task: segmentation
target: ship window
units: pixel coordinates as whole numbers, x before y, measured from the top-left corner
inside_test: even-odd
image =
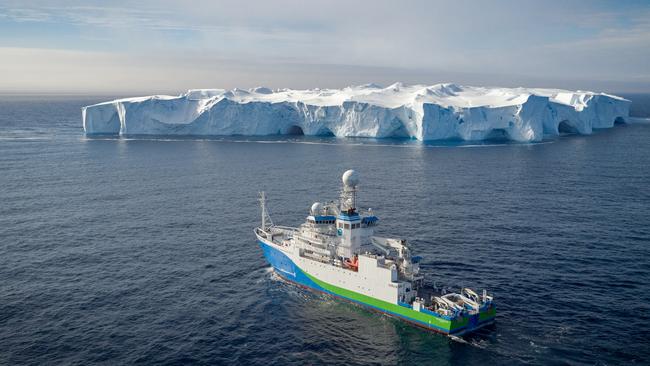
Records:
[[[347,223],[345,223],[344,226],[345,229],[350,229],[350,225]]]

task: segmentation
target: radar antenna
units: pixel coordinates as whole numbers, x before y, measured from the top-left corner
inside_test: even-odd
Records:
[[[261,207],[262,215],[262,223],[261,227],[262,231],[266,231],[270,228],[274,226],[274,225],[266,207],[266,196],[264,191],[263,191],[258,194],[260,194],[260,198],[259,199]]]

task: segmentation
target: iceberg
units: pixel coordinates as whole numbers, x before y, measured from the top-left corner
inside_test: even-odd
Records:
[[[246,89],[206,89],[190,90],[178,96],[159,95],[115,100],[82,108],[83,128],[87,135],[103,134],[126,135],[243,135],[256,136],[282,134],[322,135],[341,137],[408,138],[424,141],[437,140],[459,140],[470,141],[500,139],[524,142],[541,141],[544,136],[566,133],[590,134],[594,129],[609,128],[618,123],[624,123],[629,116],[630,101],[617,96],[586,91],[571,91],[558,89],[470,87],[447,83],[428,86],[396,83],[387,87],[369,84],[338,89],[315,89],[303,90],[258,88]]]

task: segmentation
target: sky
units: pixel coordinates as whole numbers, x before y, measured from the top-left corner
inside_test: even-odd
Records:
[[[369,83],[388,85],[398,81],[410,84],[432,84],[444,82],[481,86],[532,87],[551,87],[612,92],[650,92],[650,1],[549,0],[439,1],[337,1],[177,1],[158,0],[122,1],[71,0],[23,1],[0,0],[0,93],[75,93],[123,95],[156,94],[177,94],[187,89],[267,86],[273,88],[327,88]]]

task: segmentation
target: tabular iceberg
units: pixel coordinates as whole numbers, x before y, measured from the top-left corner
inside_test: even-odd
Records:
[[[213,89],[191,90],[179,96],[155,96],[121,99],[89,106],[82,108],[83,126],[86,134],[153,135],[261,135],[285,134],[326,135],[341,137],[369,137],[378,138],[401,137],[422,140],[467,140],[505,139],[516,141],[540,141],[544,135],[556,135],[563,132],[590,134],[595,128],[608,128],[628,118],[630,101],[619,97],[602,93],[553,89],[468,87],[453,84],[419,85],[405,85],[397,83],[385,88],[372,84],[336,89],[293,90],[289,89],[272,90],[262,87],[251,89]]]

